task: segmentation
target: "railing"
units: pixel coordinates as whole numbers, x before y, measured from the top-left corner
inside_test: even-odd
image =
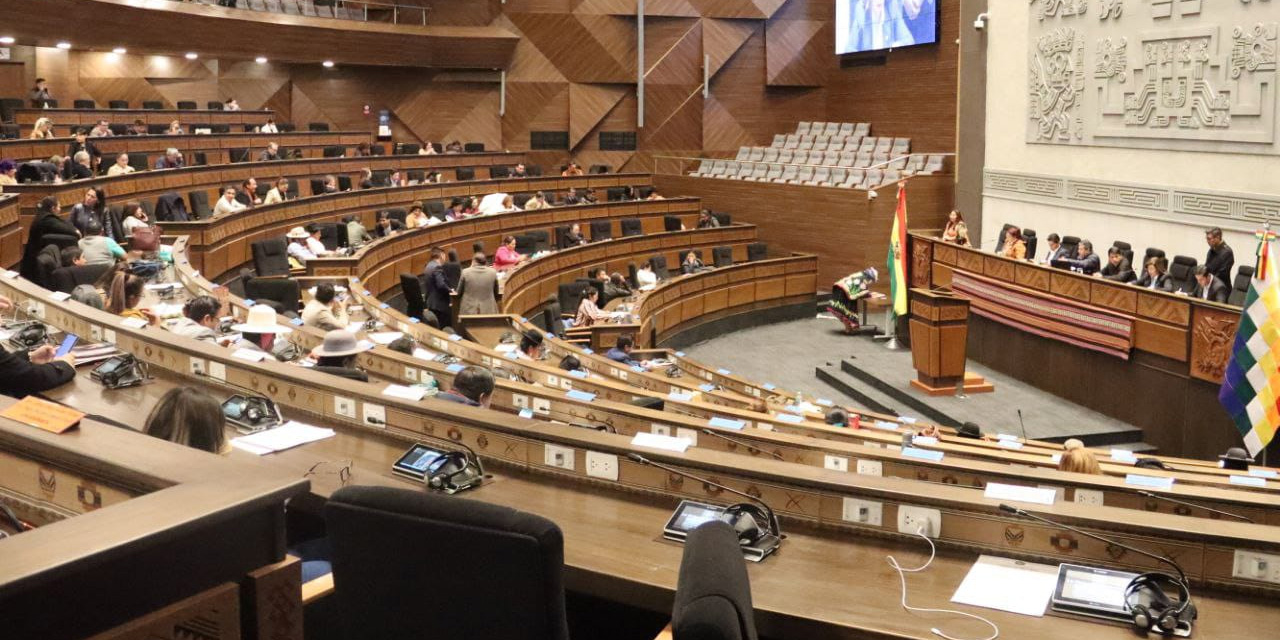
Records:
[[[401,4],[360,0],[331,0],[327,2],[323,0],[194,0],[201,4],[212,5],[272,13],[373,22],[389,22],[393,24],[427,24],[427,15],[430,10],[429,6]]]
[[[690,176],[701,163],[725,162],[803,167],[812,167],[816,170],[821,168],[851,172],[860,172],[864,175],[871,170],[888,171],[898,167],[899,178],[869,187],[873,188],[917,175],[934,175],[954,172],[954,153],[910,153],[871,165],[851,167],[838,165],[757,160],[738,160],[733,157],[720,158],[658,155],[654,157],[654,175]],[[922,170],[930,157],[943,159],[943,164],[929,171]],[[705,175],[696,177],[710,177],[722,179],[742,179],[737,176],[721,175]],[[850,188],[867,188],[852,185]],[[953,158],[948,163],[947,158]]]

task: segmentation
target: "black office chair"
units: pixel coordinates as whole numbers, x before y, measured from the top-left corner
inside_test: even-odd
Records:
[[[326,250],[333,251],[346,246],[346,223],[326,222],[315,223],[316,228],[320,231],[320,239]],[[341,229],[341,238],[338,230]]]
[[[176,102],[176,108],[180,110],[194,110],[198,109],[198,104],[196,101],[186,100],[181,100]]]
[[[556,241],[556,249],[563,249],[574,245],[567,237],[571,227],[567,225],[555,226],[553,231]]]
[[[406,306],[406,314],[421,321],[422,319],[422,314],[425,309],[425,299],[421,282],[416,274],[400,273],[399,277],[402,293]]]
[[[135,171],[146,171],[150,169],[149,162],[149,156],[146,154],[134,152],[129,154],[129,166],[133,167]]]
[[[15,110],[27,107],[27,101],[20,98],[0,98],[0,121],[7,123],[15,123],[15,119],[16,115]]]
[[[446,261],[441,266],[443,273],[450,288],[456,290],[460,282],[463,269],[458,253],[454,250],[449,250]]]
[[[109,100],[108,103],[108,108],[115,110],[121,110],[128,109],[129,105],[128,101],[124,100]]]
[[[621,201],[625,198],[626,190],[624,187],[611,187],[606,190],[606,199],[608,202]]]
[[[217,101],[207,101],[206,106],[207,110],[216,111],[220,111],[224,109],[224,103]]]
[[[495,179],[508,178],[511,172],[510,167],[503,165],[494,165],[490,167],[490,178]]]
[[[752,243],[747,245],[747,261],[750,262],[762,260],[767,258],[767,244],[762,242]]]
[[[322,157],[327,158],[333,158],[342,157],[345,153],[345,148],[342,146],[327,146],[322,149]]]
[[[1228,298],[1228,303],[1237,306],[1242,306],[1246,299],[1249,287],[1256,270],[1251,266],[1242,265],[1237,269],[1237,273],[1234,278],[1231,291]]]
[[[177,192],[169,192],[163,194],[157,198],[155,210],[155,220],[163,222],[186,222],[191,219],[190,215],[182,198]]]
[[[712,252],[713,258],[713,263],[716,268],[733,265],[732,248],[728,246],[719,246],[713,248]]]
[[[312,122],[308,124],[308,130],[312,132],[326,132],[330,131],[330,126],[328,123],[318,122]]]
[[[643,230],[641,220],[637,218],[625,218],[620,221],[621,233],[621,237],[630,237],[643,235]]]
[[[388,185],[391,172],[390,170],[373,170],[370,179],[375,187],[383,187]]]
[[[536,251],[536,241],[530,233],[515,234],[516,246],[516,251],[523,255],[530,255]]]
[[[463,151],[467,153],[476,153],[485,151],[485,146],[483,143],[475,142],[468,142],[463,145]]]
[[[672,640],[757,640],[749,579],[736,532],[732,526],[719,520],[713,520],[699,526],[689,533],[684,546],[672,613]]]
[[[532,194],[523,193],[521,194],[513,194],[513,203],[517,208],[523,209],[526,204],[532,198]]]
[[[1197,259],[1187,256],[1175,256],[1170,263],[1168,274],[1175,291],[1191,292],[1197,284],[1194,279],[1194,271],[1197,264]]]
[[[296,316],[300,304],[301,292],[299,282],[291,278],[277,278],[250,277],[244,282],[245,298],[272,306],[277,312],[291,316]]]
[[[663,217],[664,225],[664,231],[670,232],[673,231],[681,231],[682,223],[678,216],[671,215],[667,215]]]
[[[231,163],[239,163],[254,161],[250,148],[229,148],[228,153],[229,159]]]
[[[591,242],[596,242],[611,239],[611,223],[607,220],[595,220],[590,223]]]
[[[425,170],[417,170],[411,169],[406,171],[405,176],[406,180],[411,183],[422,183],[425,179]]]
[[[160,110],[164,109],[164,103],[161,101],[142,101],[142,109],[147,110]]]
[[[405,223],[407,219],[407,210],[404,208],[397,207],[393,208],[390,208],[383,210],[390,218],[397,220],[402,223]]]
[[[324,194],[324,180],[320,178],[311,178],[309,181],[310,189],[312,196]]]
[[[46,244],[37,254],[35,259],[36,267],[34,282],[38,285],[47,289],[54,289],[53,273],[61,267],[61,251],[58,245]]]
[[[256,274],[261,277],[270,276],[287,275],[290,269],[287,252],[287,240],[281,237],[251,242],[251,252]]]
[[[1075,258],[1078,254],[1078,248],[1081,238],[1074,236],[1062,236],[1061,248],[1064,250],[1064,255],[1071,258]]]
[[[475,180],[475,169],[471,167],[460,167],[455,170],[455,176],[457,181],[471,180]]]
[[[611,165],[599,164],[592,164],[588,169],[587,174],[605,174],[609,173],[611,169]]]
[[[724,227],[732,225],[732,218],[731,214],[725,213],[713,212],[712,215],[719,223],[720,227]]]
[[[628,263],[627,272],[628,270],[627,281],[630,287],[634,289],[639,287],[637,275],[638,269],[635,263]]]
[[[338,187],[340,191],[350,191],[352,188],[352,181],[350,176],[346,175],[337,176],[338,183]]]
[[[5,123],[0,125],[0,139],[18,139],[20,136],[20,130],[19,125],[15,124]]]
[[[557,301],[561,310],[567,310],[575,314],[581,301],[583,286],[577,283],[560,283],[557,289]]]
[[[528,232],[533,241],[535,253],[549,250],[551,248],[550,235],[549,231],[539,229]]]
[[[209,203],[207,191],[192,191],[188,193],[188,201],[192,215],[197,219],[205,219],[211,216],[211,209]]]
[[[393,146],[393,153],[396,155],[417,155],[421,148],[419,144],[415,143],[395,143]]]
[[[1118,240],[1113,243],[1113,247],[1119,250],[1122,254],[1136,270],[1142,265],[1133,265],[1134,252],[1130,243]],[[1029,250],[1028,253],[1031,255]]]
[[[543,169],[541,165],[531,164],[526,164],[526,174],[530,177],[541,177],[543,174]]]
[[[445,208],[444,203],[438,200],[430,200],[423,204],[426,212],[429,216],[444,220]]]
[[[128,134],[129,125],[125,124],[110,123],[108,128],[114,136],[123,136]]]
[[[565,333],[565,327],[562,315],[562,309],[558,296],[554,294],[549,296],[542,309],[542,319],[544,327],[547,331],[559,337],[563,337]]]
[[[212,134],[227,134],[231,132],[230,124],[210,124],[209,128]]]
[[[1036,249],[1038,245],[1038,240],[1036,232],[1032,229],[1024,229],[1023,234],[1025,245],[1027,259],[1033,259],[1036,254]]]
[[[291,133],[297,131],[297,124],[290,122],[281,122],[277,124],[277,128],[279,132],[284,133]]]
[[[1152,247],[1148,247],[1145,252],[1143,264],[1145,265],[1146,261],[1154,257],[1165,258],[1167,253],[1162,249]]]
[[[1003,224],[998,236],[996,245],[994,251],[996,253],[1002,253],[1008,230],[1014,227],[1014,225],[1007,223]]]
[[[255,188],[255,196],[260,199],[265,198],[275,184],[266,180],[262,181],[258,182]]]
[[[59,267],[53,270],[51,276],[52,290],[61,292],[70,293],[77,286],[83,284],[94,284],[101,276],[115,266],[110,263],[100,263],[66,267]]]
[[[37,104],[33,104],[33,107],[40,108],[44,108],[55,109],[59,107],[59,101],[55,99],[49,99],[47,100],[42,100]]]
[[[371,145],[370,152],[372,156],[382,156],[386,155],[385,147],[380,144]]]
[[[651,268],[655,275],[660,281],[668,278],[670,274],[667,266],[667,262],[665,256],[659,255],[653,255],[649,260]]]
[[[96,109],[96,102],[91,99],[75,99],[73,102],[73,109]]]

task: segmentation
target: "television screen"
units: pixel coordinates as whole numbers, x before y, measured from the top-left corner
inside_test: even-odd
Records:
[[[836,0],[836,54],[843,54],[882,50],[937,42],[938,0]]]

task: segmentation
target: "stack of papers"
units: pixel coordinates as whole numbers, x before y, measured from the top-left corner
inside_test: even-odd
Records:
[[[950,600],[955,603],[990,608],[1030,616],[1043,616],[1057,583],[1058,567],[992,556],[981,555]]]
[[[331,429],[315,427],[294,421],[290,421],[280,426],[253,434],[232,439],[231,443],[233,447],[257,455],[263,455],[287,449],[304,444],[332,437],[336,433]]]

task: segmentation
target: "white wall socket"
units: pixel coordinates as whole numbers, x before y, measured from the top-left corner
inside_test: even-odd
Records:
[[[598,478],[614,481],[618,481],[619,473],[618,458],[616,455],[592,451],[587,451],[585,456],[586,472],[588,476]]]
[[[856,464],[856,470],[859,475],[882,476],[883,470],[883,466],[882,461],[875,460],[859,459]]]
[[[843,501],[842,518],[846,521],[878,527],[882,525],[882,503],[845,497]]]
[[[935,538],[939,536],[941,531],[941,515],[940,510],[903,505],[898,507],[897,514],[898,533],[915,534],[919,533],[930,538]]]
[[[550,444],[544,446],[544,461],[547,466],[555,467],[571,471],[575,469],[574,449]]]
[[[1280,584],[1280,555],[1243,550],[1235,550],[1234,555],[1233,577]]]
[[[1104,493],[1099,490],[1095,490],[1076,488],[1074,492],[1074,502],[1078,504],[1083,504],[1095,506],[1103,506],[1104,502]]]
[[[849,462],[848,458],[844,457],[826,454],[824,456],[824,468],[837,471],[844,472],[848,471]]]

